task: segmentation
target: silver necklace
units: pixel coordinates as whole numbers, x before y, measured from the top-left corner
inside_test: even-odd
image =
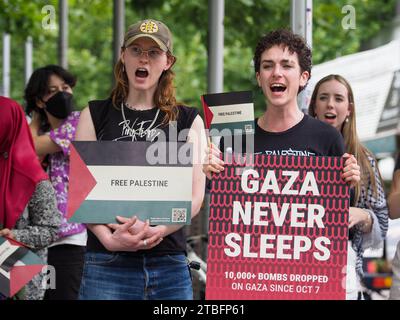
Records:
[[[124,109],[125,104],[123,101],[121,104],[121,111],[124,122],[125,123],[127,123],[127,120],[125,116]],[[159,107],[157,111],[157,112],[153,121],[154,124],[155,121],[158,117],[160,111]],[[146,110],[142,110],[140,111],[144,111]]]
[[[123,102],[126,108],[131,109],[129,110],[140,111],[144,111],[149,110],[154,108],[154,106],[153,106],[149,109],[139,109],[132,106],[126,101],[127,102]]]

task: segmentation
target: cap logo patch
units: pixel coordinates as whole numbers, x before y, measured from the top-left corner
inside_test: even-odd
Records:
[[[141,32],[146,33],[154,33],[158,31],[158,26],[155,22],[151,21],[147,21],[147,22],[142,23],[140,27]]]

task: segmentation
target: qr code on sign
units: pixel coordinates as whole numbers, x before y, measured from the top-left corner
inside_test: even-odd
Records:
[[[253,132],[253,126],[249,124],[248,124],[246,125],[245,126],[245,132],[248,133]]]
[[[186,208],[173,208],[172,211],[172,222],[180,223],[185,222],[186,222],[187,210]]]

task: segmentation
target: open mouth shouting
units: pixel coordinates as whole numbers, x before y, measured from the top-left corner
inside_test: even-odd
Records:
[[[337,117],[337,115],[329,112],[324,114],[325,119],[330,120],[335,120]]]
[[[138,68],[135,73],[135,76],[139,78],[144,78],[148,77],[149,73],[147,69],[145,68]]]
[[[286,88],[287,88],[284,84],[280,83],[274,83],[270,85],[270,89],[272,92],[273,93],[278,95],[284,92],[285,92]]]

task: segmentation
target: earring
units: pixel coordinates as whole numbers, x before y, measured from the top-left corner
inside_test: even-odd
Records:
[[[345,122],[348,123],[349,122],[349,118],[347,117],[346,116]]]

